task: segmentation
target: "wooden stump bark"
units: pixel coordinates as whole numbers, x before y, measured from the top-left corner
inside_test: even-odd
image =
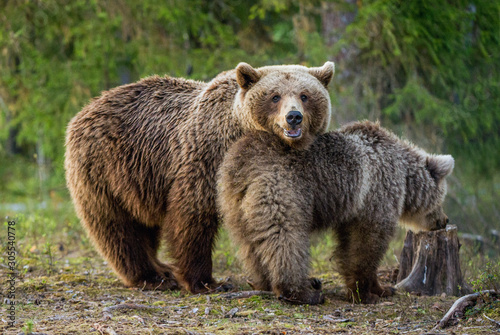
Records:
[[[402,290],[423,295],[438,295],[445,293],[448,295],[458,296],[469,293],[470,289],[463,279],[460,268],[459,257],[459,251],[460,245],[457,233],[457,227],[454,225],[449,225],[444,229],[427,232],[423,232],[415,233],[408,230],[401,255],[399,273],[396,288]]]

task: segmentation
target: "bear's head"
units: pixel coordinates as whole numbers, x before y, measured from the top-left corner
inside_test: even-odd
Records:
[[[299,149],[305,148],[312,143],[317,135],[325,132],[328,128],[331,116],[331,106],[329,94],[327,88],[334,74],[334,63],[326,62],[322,67],[310,68],[298,65],[289,65],[269,66],[256,69],[245,63],[240,63],[236,69],[237,82],[240,87],[234,109],[243,126],[247,129],[256,129],[274,133],[290,146]]]
[[[443,209],[443,204],[447,191],[447,186],[446,177],[452,173],[454,166],[454,158],[450,155],[431,155],[423,153],[424,157],[423,161],[424,165],[422,168],[423,172],[411,179],[417,179],[409,182],[408,187],[417,188],[413,190],[407,190],[411,195],[411,201],[419,208],[416,212],[403,218],[404,224],[417,231],[422,230],[426,230],[424,231],[443,229],[449,221]]]

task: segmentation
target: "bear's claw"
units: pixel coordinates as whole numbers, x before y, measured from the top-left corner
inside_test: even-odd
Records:
[[[322,285],[321,281],[317,278],[312,277],[310,278],[309,279],[310,283],[313,289],[317,290],[321,290],[322,289]]]

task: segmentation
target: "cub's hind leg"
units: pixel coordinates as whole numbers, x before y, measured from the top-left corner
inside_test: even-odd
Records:
[[[348,290],[348,298],[355,302],[368,303],[376,303],[381,296],[389,296],[394,294],[394,289],[390,287],[383,287],[378,283],[377,272],[380,263],[387,249],[389,241],[393,234],[394,226],[390,223],[373,223],[365,224],[357,222],[348,225],[338,232],[339,238],[339,244],[336,253],[337,259]]]

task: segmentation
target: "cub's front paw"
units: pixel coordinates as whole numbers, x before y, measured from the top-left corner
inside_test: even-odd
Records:
[[[322,285],[321,281],[317,278],[311,277],[309,279],[311,286],[314,290],[320,290],[322,289]]]

